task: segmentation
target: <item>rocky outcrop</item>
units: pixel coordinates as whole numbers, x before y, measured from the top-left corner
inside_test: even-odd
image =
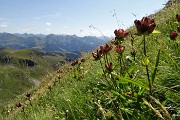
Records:
[[[23,59],[19,60],[19,61],[22,66],[27,66],[32,67],[36,65],[36,64],[37,63],[32,60],[24,59]]]

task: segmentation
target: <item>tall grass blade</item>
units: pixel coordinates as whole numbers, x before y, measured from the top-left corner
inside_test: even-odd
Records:
[[[156,61],[155,67],[151,77],[152,83],[153,84],[156,76],[157,70],[159,64],[160,54],[160,50],[159,48],[157,56]]]

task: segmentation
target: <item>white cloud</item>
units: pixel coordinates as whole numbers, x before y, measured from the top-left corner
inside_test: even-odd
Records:
[[[113,33],[114,32],[110,32],[112,31],[108,29],[100,31],[101,30],[93,29],[81,29],[80,32],[81,33],[77,35],[82,36],[99,36],[97,37],[106,36],[110,37],[114,36]]]
[[[7,24],[0,24],[1,29],[2,28],[6,28],[7,26]]]
[[[30,32],[28,33],[33,32],[36,28],[37,30],[37,27],[32,25],[23,25],[23,26],[18,28],[17,32],[20,33],[25,33]]]
[[[31,30],[32,30],[32,28],[29,28],[25,29],[20,30],[23,32],[27,32]]]
[[[46,23],[47,26],[51,26],[53,24],[49,22]]]
[[[48,28],[44,29],[49,32],[52,31]]]
[[[68,26],[63,26],[64,29],[68,29]]]
[[[61,17],[62,15],[62,13],[58,12],[56,13],[54,13],[45,15],[37,16],[32,19],[37,20],[50,18],[52,19],[53,18]]]
[[[55,18],[63,15],[61,14],[63,13],[58,13],[60,12],[52,14],[46,15],[44,16],[50,18]]]
[[[40,17],[35,17],[32,19],[36,20],[40,20]]]

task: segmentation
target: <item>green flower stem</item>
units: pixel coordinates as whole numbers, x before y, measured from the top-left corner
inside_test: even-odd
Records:
[[[107,52],[105,55],[106,60],[106,64],[109,64]]]
[[[106,76],[103,66],[101,59],[98,61],[100,61],[101,67],[103,71],[104,76],[106,79]]]
[[[122,62],[126,71],[130,78],[131,78],[131,76],[127,69],[127,67],[123,59],[122,58]]]
[[[121,76],[122,66],[122,59],[121,61],[122,57],[122,53],[120,56],[118,53],[118,59],[120,66],[119,72],[120,70],[119,74],[120,73]]]
[[[149,72],[148,65],[146,63],[145,67],[146,65],[146,72],[148,80],[149,86],[150,94],[152,94],[152,84],[151,84]],[[144,56],[147,57],[146,48],[146,47],[145,34],[144,36],[143,34],[143,38],[144,48],[143,52],[144,50]]]

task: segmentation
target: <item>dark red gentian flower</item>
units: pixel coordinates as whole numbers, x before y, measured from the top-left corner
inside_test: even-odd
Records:
[[[73,66],[77,65],[78,64],[78,60],[74,60],[71,64]]]
[[[180,14],[177,14],[176,17],[177,21],[180,22]]]
[[[107,43],[104,47],[104,52],[107,53],[112,50],[112,46],[109,46]]]
[[[97,50],[97,52],[93,52],[92,54],[95,59],[95,60],[99,60],[102,56],[102,51]]]
[[[178,32],[180,32],[180,26],[178,26],[177,29]]]
[[[117,28],[114,32],[114,33],[116,37],[116,39],[123,39],[128,35],[128,31],[127,31],[123,29],[118,29],[117,31]]]
[[[81,62],[85,62],[85,59],[83,58],[82,57]]]
[[[28,98],[32,97],[31,96],[31,93],[27,93],[26,96]]]
[[[171,40],[175,40],[178,34],[178,33],[174,31],[170,33],[170,38]]]
[[[136,28],[138,32],[138,34],[141,34],[139,35],[144,34],[148,34],[152,33],[156,26],[155,21],[154,23],[154,19],[151,19],[147,17],[143,17],[141,20],[140,22],[140,20],[136,20],[134,21]]]
[[[111,61],[110,63],[105,65],[106,71],[110,73],[110,71],[111,73],[113,69],[113,65]]]
[[[107,53],[112,50],[112,46],[110,46],[107,44],[103,46],[102,44],[100,47],[100,48],[99,52],[103,54],[106,53]]]
[[[92,54],[95,59],[95,60],[99,60],[101,57],[102,56],[112,50],[112,46],[110,46],[107,44],[103,46],[103,45],[100,46],[100,50],[97,50],[97,52],[93,52]]]
[[[122,54],[124,52],[125,48],[126,47],[122,45],[118,45],[115,47],[115,51],[119,54]]]
[[[21,103],[17,103],[16,106],[17,107],[19,108],[23,105]]]

